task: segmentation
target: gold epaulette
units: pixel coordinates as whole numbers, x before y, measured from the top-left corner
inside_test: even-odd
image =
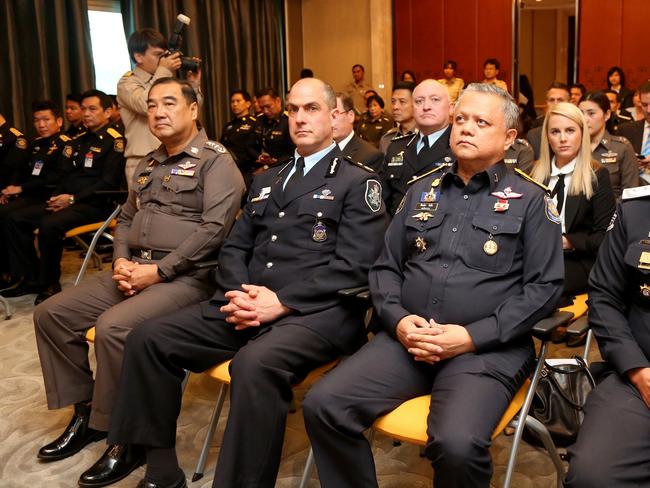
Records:
[[[59,137],[62,141],[67,142],[71,140],[67,135],[63,134],[59,134]]]
[[[118,138],[122,138],[123,136],[116,130],[111,127],[109,127],[106,132],[114,138],[116,139]]]
[[[371,168],[358,161],[354,161],[350,156],[345,156],[344,159],[345,160],[354,165],[366,171],[371,173],[376,172]]]
[[[523,171],[518,168],[515,168],[515,172],[521,177],[527,180],[543,189],[547,193],[551,191],[548,187],[531,177]]]
[[[436,172],[446,168],[449,166],[445,164],[441,164],[441,165],[423,174],[418,176],[414,176],[412,179],[407,182],[407,185],[410,185],[419,180]]]
[[[16,137],[22,137],[23,135],[23,133],[17,129],[13,127],[11,127],[10,130]]]
[[[75,140],[79,138],[87,133],[87,131],[82,131],[84,132],[81,132],[77,134],[73,137],[73,140]]]

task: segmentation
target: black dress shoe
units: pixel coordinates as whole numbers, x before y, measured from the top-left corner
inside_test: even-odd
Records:
[[[18,286],[10,288],[1,292],[2,296],[7,298],[14,297],[18,297],[30,294],[36,294],[42,292],[45,288],[44,286],[36,282],[32,281],[22,281]]]
[[[35,298],[34,305],[38,305],[42,302],[54,295],[62,291],[60,284],[56,283],[47,287],[44,291],[40,292]]]
[[[151,482],[144,479],[140,480],[136,488],[187,488],[186,480],[184,474],[179,480],[179,481],[171,485],[167,485],[167,486],[156,483]]]
[[[95,464],[81,475],[78,482],[79,486],[84,487],[101,487],[110,485],[126,477],[135,469],[144,464],[145,460],[145,452],[142,447],[130,445],[110,445],[106,451]]]
[[[77,404],[75,407],[75,413],[69,424],[61,435],[57,439],[41,448],[38,453],[37,457],[44,461],[54,461],[64,459],[75,454],[88,444],[92,442],[100,440],[106,437],[107,433],[91,429],[88,425],[91,407],[86,404]]]

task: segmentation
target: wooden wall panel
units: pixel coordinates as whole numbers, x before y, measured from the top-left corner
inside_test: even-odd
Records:
[[[606,87],[606,72],[611,67],[617,65],[623,69],[626,75],[628,87],[633,88],[650,78],[650,41],[648,40],[647,27],[650,22],[650,3],[646,0],[583,0],[580,4],[579,65],[579,81],[591,89],[598,89]]]
[[[492,0],[488,1],[476,0],[394,0],[394,63],[396,80],[404,69],[413,69],[418,79],[442,77],[442,65],[446,59],[454,59],[458,64],[458,74],[467,81],[474,81],[483,79],[482,64],[486,58],[497,57],[502,64],[501,75],[510,86],[512,46],[512,0]]]

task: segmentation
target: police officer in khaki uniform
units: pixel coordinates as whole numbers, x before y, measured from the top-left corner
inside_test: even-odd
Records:
[[[147,101],[150,129],[164,144],[138,164],[132,189],[119,217],[115,235],[113,270],[75,288],[68,289],[37,307],[34,314],[36,336],[49,409],[75,404],[73,420],[59,438],[41,448],[37,456],[46,462],[72,456],[90,442],[104,437],[108,428],[121,368],[124,343],[129,332],[147,318],[165,314],[208,297],[211,289],[206,283],[206,271],[192,271],[195,264],[214,257],[234,221],[244,189],[242,178],[227,150],[197,129],[198,101],[192,86],[185,81],[163,78],[154,82]],[[81,486],[104,486],[124,477],[142,462],[142,452],[122,446],[112,446],[78,481]],[[95,380],[89,367],[85,332],[92,325],[96,326],[95,349],[97,364]]]
[[[526,173],[529,174],[535,162],[533,149],[526,139],[517,138],[507,150],[504,157],[504,162],[507,164],[520,169]]]
[[[449,147],[449,137],[451,130],[449,123],[451,106],[446,88],[434,80],[424,80],[415,89],[413,93],[414,115],[419,134],[408,137],[398,137],[392,142],[387,151],[383,168],[380,173],[388,214],[393,215],[406,192],[408,183],[413,177],[420,176],[443,164],[449,165],[454,159]]]
[[[189,307],[170,316],[156,318],[135,329],[128,339],[123,370],[139,374],[123,374],[108,440],[148,445],[146,482],[159,488],[185,487],[185,476],[179,468],[174,447],[177,416],[180,408],[182,367],[199,372],[231,357],[230,411],[214,480],[214,487],[273,487],[279,466],[284,429],[292,394],[291,385],[318,366],[355,349],[366,338],[361,315],[341,302],[336,290],[366,284],[368,269],[378,252],[386,225],[380,185],[375,175],[344,159],[333,141],[331,125],[336,103],[334,91],[317,78],[304,78],[292,86],[287,105],[290,115],[291,133],[297,147],[294,163],[268,170],[254,179],[249,200],[219,255],[218,288],[211,300]]]
[[[255,168],[255,161],[260,152],[257,145],[257,140],[255,131],[256,117],[249,115],[251,104],[251,96],[246,90],[234,90],[230,97],[230,103],[231,111],[235,117],[224,127],[221,136],[220,141],[232,154],[243,176],[247,189],[252,181],[252,173]]]
[[[366,100],[367,111],[361,115],[357,128],[357,135],[362,139],[372,144],[378,148],[381,139],[383,135],[395,126],[392,118],[384,112],[384,101],[378,94],[368,96]]]
[[[120,109],[121,118],[124,125],[127,144],[125,151],[127,185],[131,186],[135,169],[141,159],[160,145],[160,141],[153,135],[149,129],[147,121],[147,94],[155,80],[165,77],[171,77],[181,67],[181,57],[180,52],[165,56],[167,49],[167,42],[160,32],[150,28],[146,28],[135,32],[129,37],[128,44],[129,54],[136,65],[135,69],[124,74],[117,83],[117,99]],[[202,96],[200,92],[200,81],[201,77],[200,71],[196,73],[188,72],[187,78],[197,93],[200,106],[202,101]]]

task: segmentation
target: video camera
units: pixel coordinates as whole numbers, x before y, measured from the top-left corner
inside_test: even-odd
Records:
[[[183,14],[179,14],[176,21],[173,32],[168,41],[168,51],[165,56],[178,52],[181,53],[181,70],[187,70],[195,72],[200,68],[201,59],[197,57],[183,56],[181,49],[182,40],[183,40],[182,34],[185,27],[190,25],[191,19]]]

